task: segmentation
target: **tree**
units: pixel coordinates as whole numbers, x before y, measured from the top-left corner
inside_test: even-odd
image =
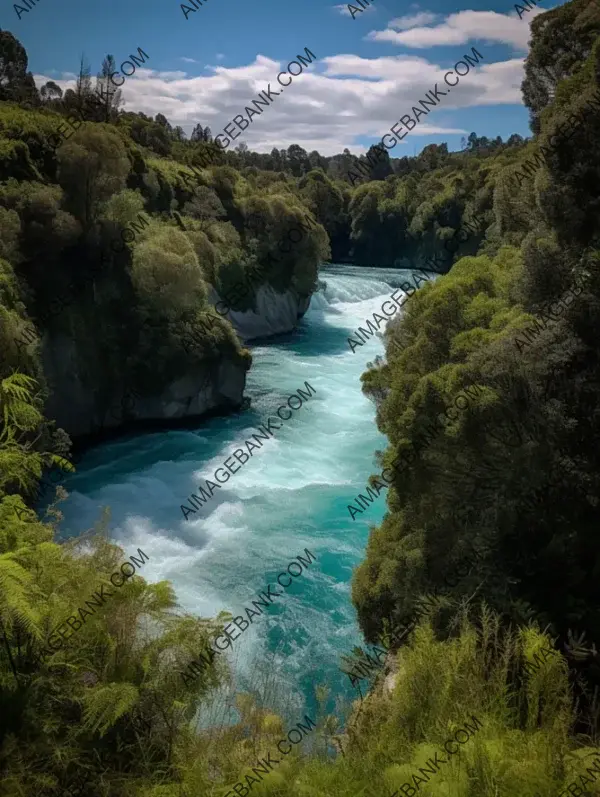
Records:
[[[130,164],[121,138],[116,131],[87,127],[80,130],[57,151],[59,163],[58,180],[65,190],[67,197],[66,205],[80,222],[87,232],[95,222],[101,209],[102,204],[125,187],[125,181],[130,169]]]
[[[122,103],[122,93],[120,89],[114,87],[109,77],[116,72],[116,67],[114,57],[109,53],[103,61],[101,72],[97,75],[96,90],[96,95],[102,98],[103,104],[103,121],[108,122],[115,118]]]
[[[600,12],[594,3],[566,3],[552,9],[539,18],[534,18],[531,23],[532,40],[528,56],[525,63],[525,77],[522,84],[523,102],[530,110],[530,127],[536,134],[541,130],[541,112],[553,101],[559,84],[564,78],[574,75],[589,56],[597,39],[598,31],[600,27]]]
[[[328,169],[329,176],[334,180],[342,180],[350,184],[350,180],[348,176],[349,172],[355,171],[355,160],[348,148],[345,148],[342,154],[333,156],[329,162]]]
[[[389,154],[386,148],[382,149],[383,145],[379,145],[379,150],[376,145],[372,145],[369,149],[367,155],[367,162],[369,162],[369,155],[371,159],[370,176],[370,180],[384,180],[389,176],[393,174],[393,170],[391,166]]]
[[[238,158],[237,160],[239,168],[243,168],[248,161],[248,155],[249,151],[248,146],[245,142],[242,142],[235,147]]]
[[[202,305],[206,298],[207,290],[197,256],[192,244],[184,232],[174,227],[156,226],[139,245],[135,247],[132,268],[132,277],[135,288],[141,297],[152,306],[172,317],[179,317],[185,309],[190,310]]]
[[[316,169],[320,168],[324,171],[328,170],[327,169],[327,158],[321,156],[319,152],[315,150],[313,150],[308,157],[309,162],[312,169]]]
[[[40,90],[40,95],[43,101],[51,101],[55,99],[61,99],[63,95],[63,91],[56,83],[52,81],[48,81]]]
[[[158,112],[155,117],[154,121],[158,124],[165,128],[168,132],[172,132],[172,126],[164,115]]]
[[[296,144],[289,145],[287,152],[288,167],[295,177],[300,177],[305,174],[310,170],[310,162],[307,153],[303,148]]]
[[[428,171],[433,170],[443,165],[444,161],[448,155],[447,143],[440,144],[442,145],[430,144],[423,148],[417,159],[418,166],[423,167]]]
[[[183,210],[184,214],[196,219],[201,222],[202,227],[209,226],[213,222],[226,215],[224,207],[215,192],[206,186],[199,186],[194,192],[192,200],[185,203]]]
[[[91,70],[89,65],[85,60],[84,54],[82,54],[80,58],[80,69],[76,81],[76,86],[74,91],[76,100],[76,108],[82,113],[88,99],[92,92],[91,85]]]
[[[299,181],[299,186],[302,197],[316,218],[326,230],[330,238],[333,261],[346,254],[349,231],[349,217],[344,208],[344,198],[338,187],[325,175],[321,169],[311,171]]]
[[[6,101],[17,100],[21,94],[24,85],[27,72],[28,60],[26,50],[14,36],[7,31],[0,31],[0,100]]]
[[[205,136],[204,129],[201,124],[197,124],[193,129],[192,133],[190,137],[190,141],[195,142],[201,142],[205,140]]]
[[[401,177],[409,174],[416,169],[416,158],[412,157],[404,156],[394,160],[393,163],[394,173]],[[465,142],[466,147],[466,139],[463,139]]]
[[[271,152],[271,160],[273,165],[272,167],[274,171],[279,171],[283,170],[284,164],[283,157],[282,159],[282,154],[277,148],[273,148]]]
[[[31,72],[27,72],[26,74],[18,96],[18,101],[28,108],[40,106],[40,100],[39,93],[36,86],[34,78]]]

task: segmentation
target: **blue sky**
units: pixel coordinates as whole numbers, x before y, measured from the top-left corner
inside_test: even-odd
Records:
[[[346,4],[315,0],[292,3],[234,0],[208,0],[186,19],[180,3],[169,0],[78,3],[73,0],[41,0],[19,19],[13,5],[5,1],[0,14],[0,28],[11,31],[25,46],[38,87],[50,79],[68,88],[84,52],[95,76],[106,53],[114,54],[117,66],[140,46],[150,57],[122,87],[126,110],[164,114],[174,126],[180,124],[189,135],[196,122],[209,126],[215,135],[268,85],[277,90],[276,75],[308,47],[317,58],[239,137],[253,150],[264,152],[296,143],[329,156],[346,148],[357,154],[376,141],[438,82],[441,90],[444,73],[474,47],[485,57],[441,103],[390,153],[394,157],[418,153],[426,144],[447,141],[451,149],[460,149],[460,138],[474,130],[478,135],[507,137],[512,132],[530,136],[527,111],[521,104],[520,86],[532,18],[552,6],[547,4],[518,15],[513,5],[472,0],[459,6],[438,0],[418,4],[376,0],[367,10],[351,18]]]

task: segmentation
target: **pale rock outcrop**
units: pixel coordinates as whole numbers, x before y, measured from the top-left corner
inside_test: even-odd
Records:
[[[270,285],[264,284],[256,290],[256,306],[257,312],[250,310],[244,312],[231,310],[224,316],[231,322],[239,336],[246,342],[255,338],[260,338],[292,331],[310,306],[310,297],[304,298],[291,291],[277,293]],[[221,300],[218,294],[212,289],[209,301],[216,305]]]

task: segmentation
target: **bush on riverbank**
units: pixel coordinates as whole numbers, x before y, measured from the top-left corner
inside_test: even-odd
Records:
[[[593,132],[600,122],[600,106],[572,119],[573,136],[532,170],[517,163],[503,170],[492,206],[498,230],[506,234],[510,246],[491,236],[479,256],[460,259],[450,274],[423,288],[407,306],[404,316],[389,327],[387,363],[364,374],[364,389],[378,404],[378,425],[391,441],[386,462],[415,447],[422,431],[433,425],[461,388],[474,383],[481,391],[468,408],[437,433],[409,469],[394,475],[388,498],[389,513],[370,536],[366,558],[355,574],[353,593],[362,628],[373,639],[387,618],[391,621],[409,611],[420,593],[443,590],[449,562],[456,561],[481,538],[494,539],[480,562],[458,585],[458,594],[482,597],[507,620],[522,623],[534,617],[565,643],[578,628],[591,640],[600,640],[600,605],[598,587],[598,495],[600,491],[598,388],[600,381],[598,330],[600,326],[600,221],[598,217],[600,158]],[[566,95],[560,82],[557,88],[559,114],[548,96],[541,114],[538,95],[533,109],[540,118],[542,139],[556,132],[556,116],[566,121],[600,83],[600,53],[589,41],[587,30],[583,60],[573,67],[581,91]],[[577,693],[581,708],[596,714],[592,726],[597,733],[598,713],[594,690],[600,686],[600,671],[593,648],[583,653],[577,669],[590,677],[590,688]],[[544,58],[553,47],[558,58],[564,42],[553,25],[554,37],[544,27]],[[535,44],[529,57],[534,64],[541,53]],[[540,21],[564,13],[556,9],[541,16]],[[583,1],[572,4],[579,14],[587,6]]]

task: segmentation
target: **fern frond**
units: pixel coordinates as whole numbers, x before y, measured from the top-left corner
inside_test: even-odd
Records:
[[[84,728],[91,732],[99,732],[101,737],[124,715],[131,711],[139,699],[139,693],[137,687],[129,683],[114,683],[87,690],[83,700],[84,706]]]
[[[39,616],[33,605],[32,601],[37,591],[30,573],[16,561],[14,552],[0,555],[0,615],[7,629],[11,629],[15,623],[19,623],[30,634],[36,638],[41,638],[41,633],[36,629],[39,622]]]

